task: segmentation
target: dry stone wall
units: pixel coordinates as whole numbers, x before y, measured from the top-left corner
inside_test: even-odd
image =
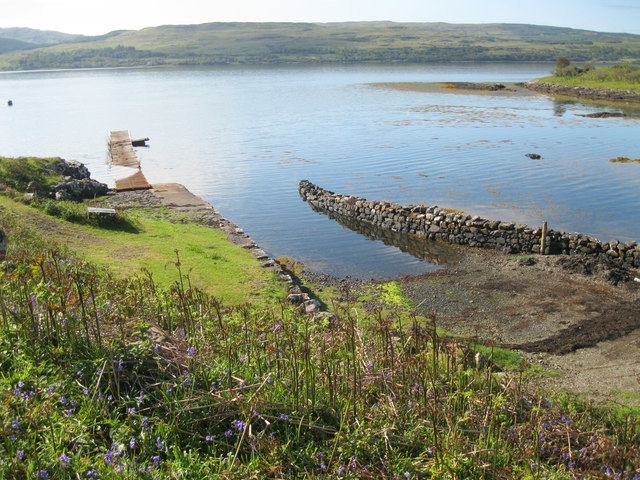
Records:
[[[302,180],[298,188],[301,197],[319,210],[331,212],[351,218],[355,221],[375,225],[383,229],[445,242],[473,247],[493,249],[515,254],[543,253],[548,254],[582,254],[611,261],[633,267],[640,267],[640,247],[633,241],[624,243],[616,240],[609,242],[601,242],[594,238],[577,233],[568,233],[547,229],[544,249],[541,248],[543,231],[542,227],[533,228],[526,225],[487,219],[463,213],[443,209],[436,206],[414,205],[400,205],[383,201],[370,201],[356,196],[336,194],[321,188],[306,180]]]

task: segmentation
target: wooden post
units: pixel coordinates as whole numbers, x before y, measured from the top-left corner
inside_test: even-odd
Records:
[[[543,224],[542,229],[540,247],[540,253],[541,255],[545,255],[545,248],[547,233],[547,224],[546,220]]]

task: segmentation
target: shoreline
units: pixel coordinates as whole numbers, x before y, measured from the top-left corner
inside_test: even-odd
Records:
[[[577,98],[583,98],[595,100],[604,100],[608,101],[640,103],[640,93],[631,91],[607,89],[608,88],[597,88],[578,86],[563,85],[545,82],[536,79],[532,79],[522,84],[527,88],[533,91],[545,94],[570,96]]]

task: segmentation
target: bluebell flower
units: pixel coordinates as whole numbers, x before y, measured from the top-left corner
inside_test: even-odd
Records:
[[[194,357],[196,352],[196,351],[195,347],[192,346],[187,349],[187,353],[186,353],[188,357]]]
[[[133,415],[137,412],[136,411],[135,407],[129,407],[127,411],[129,415]]]
[[[241,431],[245,429],[246,424],[244,421],[240,420],[234,420],[231,424],[236,430]]]
[[[11,424],[11,428],[15,430],[19,430],[20,428],[20,426],[19,419],[14,419]]]
[[[44,480],[48,479],[48,475],[46,471],[44,470],[40,470],[39,473],[40,478]]]
[[[156,440],[156,442],[158,450],[163,450],[164,448],[163,444],[160,437],[158,436]]]
[[[59,457],[59,461],[62,465],[66,466],[69,465],[70,461],[69,457],[65,454],[63,454]]]
[[[16,455],[18,460],[22,460],[24,454],[23,450],[17,450]]]
[[[284,421],[287,421],[288,420],[288,416],[284,413],[280,415],[280,419]]]
[[[129,445],[132,450],[135,449],[136,442],[136,438],[134,437],[132,437],[130,441]]]
[[[225,436],[228,438],[232,436],[233,435],[233,431],[232,430],[228,430],[225,432]]]
[[[155,466],[158,466],[160,462],[160,458],[159,456],[156,456],[152,457],[153,462]]]
[[[112,464],[114,456],[114,454],[111,450],[107,449],[105,453],[105,457],[104,460],[106,464]]]
[[[146,431],[147,430],[149,429],[149,425],[148,418],[145,417],[141,419],[141,425],[142,429]]]
[[[206,441],[209,442],[213,442],[213,440],[214,440],[216,436],[214,435],[210,435],[212,436],[206,436]]]
[[[123,367],[123,359],[119,359],[117,369],[118,372],[122,371]]]

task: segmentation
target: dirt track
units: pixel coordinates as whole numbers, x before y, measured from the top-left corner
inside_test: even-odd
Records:
[[[601,400],[606,398],[640,405],[640,284],[633,279],[640,276],[639,271],[627,270],[611,265],[604,266],[588,259],[564,256],[516,258],[495,252],[467,249],[458,263],[450,268],[431,274],[402,278],[405,293],[416,301],[422,314],[435,312],[439,327],[464,335],[475,336],[493,344],[520,350],[528,360],[558,371],[559,376],[541,379],[541,383],[588,395]],[[622,398],[620,391],[633,393]]]

